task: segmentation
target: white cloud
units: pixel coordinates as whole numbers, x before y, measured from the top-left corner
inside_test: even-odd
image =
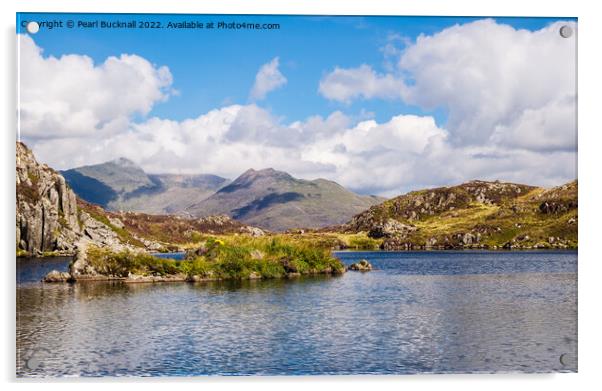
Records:
[[[555,58],[554,47],[559,45],[546,29],[532,33],[485,21],[452,28],[430,37],[422,37],[403,52],[399,66],[414,81],[406,86],[400,74],[378,74],[368,64],[353,70],[336,69],[319,88],[321,92],[342,101],[358,98],[401,98],[425,107],[446,107],[450,113],[450,122],[445,128],[428,115],[396,115],[378,122],[364,112],[353,118],[337,110],[326,117],[315,115],[292,123],[256,104],[224,106],[182,121],[154,117],[132,120],[133,113],[147,114],[156,102],[167,98],[172,83],[168,68],[158,68],[136,55],[109,58],[102,64],[94,65],[89,57],[74,55],[45,59],[31,40],[22,42],[22,63],[24,54],[33,61],[30,69],[22,69],[22,127],[24,139],[34,150],[39,159],[58,169],[102,162],[122,156],[132,159],[149,172],[212,173],[233,178],[249,168],[273,167],[303,178],[325,177],[360,192],[392,196],[412,189],[458,183],[472,179],[496,179],[541,185],[554,185],[576,178],[573,86],[569,73],[572,69],[566,58]],[[486,61],[475,54],[488,40],[509,42],[513,36],[521,50],[492,42],[480,54],[494,58]],[[535,51],[526,58],[534,62],[553,57],[558,62],[544,69],[524,62],[529,50]],[[279,70],[276,58],[267,64],[268,73]],[[464,49],[470,53],[451,55]],[[141,89],[130,85],[132,79]]]
[[[100,64],[95,64],[90,57],[82,55],[64,55],[59,58],[42,56],[42,51],[29,36],[19,34],[20,64],[20,105],[21,125],[29,138],[46,138],[84,136],[93,133],[113,134],[124,130],[133,114],[147,114],[156,102],[164,100],[169,96],[172,77],[168,67],[156,67],[145,59],[135,55],[122,54],[118,57],[110,57]]]
[[[576,84],[576,47],[574,39],[563,39],[559,33],[560,26],[567,23],[556,23],[537,31],[517,30],[489,19],[452,27],[432,36],[420,36],[415,44],[405,50],[399,61],[400,70],[411,75],[414,84],[408,89],[407,101],[425,108],[445,107],[449,113],[447,126],[455,135],[454,142],[458,144],[476,144],[487,142],[496,128],[509,127],[530,110],[540,110],[554,102],[561,103],[566,107],[560,111],[568,117],[562,121],[574,123]],[[544,143],[547,131],[556,132],[549,128],[543,128]],[[576,130],[573,126],[564,131],[574,134]]]
[[[447,128],[452,135],[451,142],[457,145],[477,145],[513,138],[535,139],[526,126],[528,121],[535,121],[536,111],[541,116],[555,110],[554,119],[568,126],[559,131],[556,121],[539,122],[536,131],[539,142],[516,143],[516,147],[535,148],[572,148],[574,144],[575,125],[576,89],[576,47],[574,39],[563,39],[558,32],[561,25],[569,24],[576,28],[573,22],[558,22],[537,31],[518,30],[489,19],[451,27],[430,36],[420,35],[414,44],[407,45],[400,55],[397,68],[394,73],[378,74],[367,64],[351,69],[336,68],[322,79],[319,90],[326,98],[346,103],[355,98],[374,98],[399,99],[427,110],[442,108],[448,112]],[[501,132],[509,132],[505,137]]]
[[[129,130],[108,137],[64,138],[37,140],[32,147],[41,160],[59,168],[102,162],[122,156],[126,156],[142,165],[148,172],[194,173],[205,172],[234,178],[247,169],[273,167],[303,178],[327,178],[360,192],[393,195],[417,188],[458,183],[471,179],[500,179],[545,185],[556,184],[573,178],[574,153],[558,150],[543,153],[531,152],[509,146],[458,147],[451,144],[449,132],[437,126],[433,118],[428,116],[398,115],[384,122],[366,120],[354,123],[350,118],[337,111],[327,117],[315,116],[288,124],[257,105],[232,105],[208,112],[196,118],[181,121],[153,118],[130,126]]]
[[[268,93],[282,86],[287,83],[287,79],[279,70],[279,58],[276,57],[269,62],[261,66],[255,78],[255,82],[250,93],[251,100],[261,100],[265,98]]]
[[[328,99],[335,100],[347,103],[356,98],[362,98],[366,99],[377,98],[393,99],[401,97],[405,90],[404,82],[389,74],[378,74],[369,65],[363,64],[357,68],[349,69],[345,69],[337,67],[320,81],[319,88],[319,92]]]
[[[521,148],[536,151],[564,151],[573,152],[577,151],[576,122],[576,109],[573,96],[568,96],[563,99],[552,100],[542,107],[533,109],[525,109],[518,117],[513,119],[509,124],[496,126],[490,138],[491,143],[512,148]]]

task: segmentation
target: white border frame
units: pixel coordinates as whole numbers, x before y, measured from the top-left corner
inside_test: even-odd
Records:
[[[600,173],[601,162],[600,107],[599,90],[602,86],[600,82],[601,63],[602,14],[595,13],[595,1],[562,1],[528,2],[524,0],[497,0],[495,4],[490,1],[462,0],[411,0],[393,2],[385,0],[346,1],[324,0],[290,4],[276,0],[230,0],[225,4],[196,4],[189,0],[178,1],[152,0],[106,0],[101,3],[70,0],[30,0],[26,1],[4,0],[1,4],[3,55],[1,60],[3,68],[2,76],[4,88],[1,105],[3,124],[1,170],[3,188],[0,209],[4,221],[0,235],[4,257],[0,262],[3,268],[2,333],[5,343],[0,358],[3,379],[11,387],[31,388],[38,386],[53,389],[80,389],[84,381],[92,389],[104,390],[108,383],[112,387],[128,387],[132,383],[148,382],[145,387],[161,389],[173,381],[179,385],[197,389],[201,387],[238,388],[242,386],[259,390],[288,388],[292,390],[310,387],[329,388],[340,385],[350,390],[357,390],[372,387],[395,389],[402,387],[424,387],[428,389],[471,389],[506,390],[510,387],[543,387],[547,390],[591,388],[602,383],[597,376],[599,356],[601,321],[600,309],[602,269],[596,246],[602,220]],[[14,230],[15,198],[14,161],[16,129],[16,72],[15,15],[16,11],[25,12],[192,13],[257,14],[410,15],[465,16],[540,16],[579,17],[579,37],[578,87],[579,95],[579,143],[578,164],[581,214],[579,221],[579,374],[528,375],[443,375],[298,377],[204,378],[108,379],[67,381],[61,380],[27,381],[15,379],[15,299]]]

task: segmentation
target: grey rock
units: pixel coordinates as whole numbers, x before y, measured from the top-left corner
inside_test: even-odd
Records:
[[[348,268],[350,270],[355,271],[359,271],[364,272],[373,270],[372,269],[372,265],[365,259],[363,259],[359,261],[359,262],[351,264]]]
[[[49,283],[68,282],[72,280],[70,273],[64,272],[60,272],[56,270],[54,270],[50,272],[43,278],[43,282]]]
[[[368,236],[372,238],[392,237],[395,236],[400,237],[404,237],[411,232],[416,231],[416,227],[412,225],[403,224],[396,220],[390,218],[379,224],[374,225],[372,229],[368,232]]]
[[[77,201],[75,195],[67,186],[63,177],[47,166],[38,163],[32,153],[23,143],[17,142],[16,147],[16,187],[17,191],[16,204],[16,241],[18,249],[26,251],[33,255],[39,255],[45,252],[59,251],[67,253],[73,251],[75,242],[81,234],[81,228],[79,223]]]
[[[23,250],[33,255],[40,255],[46,252],[53,252],[70,255],[76,253],[80,244],[85,243],[91,243],[97,246],[110,248],[116,251],[133,247],[122,243],[118,235],[108,226],[92,217],[84,211],[79,209],[76,195],[67,185],[62,175],[45,165],[37,162],[32,152],[23,143],[17,142],[16,147],[16,236],[17,250]],[[116,221],[116,225],[123,225]]]

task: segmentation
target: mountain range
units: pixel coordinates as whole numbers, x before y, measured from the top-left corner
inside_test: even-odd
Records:
[[[353,193],[335,182],[324,179],[309,180],[297,179],[287,173],[270,168],[261,170],[249,169],[233,181],[212,174],[186,175],[162,174],[148,174],[140,167],[128,159],[121,158],[105,163],[69,169],[61,172],[68,184],[81,199],[100,206],[110,211],[128,211],[152,214],[174,214],[192,217],[203,217],[215,215],[227,215],[241,222],[270,230],[281,231],[293,228],[317,228],[344,223],[356,214],[385,199],[374,196],[364,196]]]
[[[207,235],[276,235],[221,215],[202,217],[195,216],[226,210],[238,219],[262,222],[264,227],[308,227],[308,221],[319,224],[343,219],[339,214],[362,208],[362,203],[374,203],[340,223],[317,229],[293,230],[285,235],[296,240],[303,240],[333,249],[353,248],[359,249],[410,250],[433,249],[501,249],[578,248],[578,184],[576,180],[553,188],[547,188],[503,182],[477,180],[454,186],[417,190],[380,202],[374,197],[359,196],[330,181],[320,179],[312,181],[297,179],[288,174],[271,169],[257,171],[249,170],[233,181],[221,187],[207,198],[186,207],[182,214],[149,214],[127,211],[107,211],[103,207],[86,202],[76,195],[61,173],[37,162],[31,150],[18,141],[16,151],[16,242],[18,255],[73,254],[79,243],[89,243],[119,251],[124,248],[142,248],[150,251],[175,250],[187,243],[201,241]],[[153,178],[127,160],[116,160],[109,165],[113,171],[94,168],[87,173],[100,179],[86,180],[88,196],[100,197],[106,195],[93,193],[107,188],[108,201],[148,188]],[[162,176],[165,186],[196,188],[193,177]],[[131,180],[120,177],[121,168]]]
[[[354,215],[385,199],[374,196],[364,196],[353,193],[335,182],[324,179],[308,180],[298,179],[284,172],[269,168],[261,170],[248,170],[232,182],[207,198],[186,208],[186,212],[194,216],[206,216],[224,213],[244,223],[276,231],[280,231],[292,228],[318,228],[346,222]]]
[[[155,214],[174,214],[182,211],[195,200],[207,198],[222,186],[226,185],[230,181],[219,176],[206,174],[194,175],[160,174],[148,174],[140,167],[130,160],[124,158],[121,158],[101,164],[79,167],[61,172],[67,182],[79,197],[88,202],[99,205],[108,210],[122,210]]]

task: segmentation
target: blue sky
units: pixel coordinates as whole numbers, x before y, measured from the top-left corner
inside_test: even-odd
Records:
[[[359,115],[362,110],[373,113],[377,120],[385,120],[398,113],[427,113],[435,116],[438,124],[444,124],[446,117],[444,109],[428,111],[412,105],[387,100],[360,101],[349,104],[331,102],[317,93],[317,86],[322,76],[336,66],[353,67],[362,64],[374,64],[374,68],[383,71],[383,57],[381,49],[391,34],[398,34],[414,41],[418,35],[435,33],[455,24],[463,24],[480,18],[452,17],[350,17],[291,16],[144,15],[142,19],[150,21],[245,21],[281,24],[280,30],[247,31],[201,30],[180,30],[134,29],[130,30],[106,29],[75,30],[61,29],[45,30],[35,36],[36,43],[44,49],[44,55],[59,56],[72,53],[86,54],[99,63],[110,56],[122,53],[138,54],[155,64],[168,65],[174,77],[173,87],[179,91],[179,95],[155,106],[151,114],[177,120],[194,117],[221,105],[233,103],[247,104],[256,71],[260,66],[276,56],[280,57],[281,69],[288,79],[287,87],[271,93],[262,104],[289,121],[299,120],[314,114],[327,115],[336,109],[351,115]],[[20,14],[21,20],[123,20],[140,19],[140,15],[124,14],[117,15],[105,14],[26,14]],[[556,18],[494,18],[499,22],[523,29],[537,30],[554,22]],[[19,32],[25,32],[25,28],[18,28]]]
[[[149,171],[210,172],[234,178],[247,165],[283,169],[301,177],[327,177],[359,191],[386,195],[423,186],[449,184],[470,179],[499,179],[551,185],[576,177],[575,148],[571,140],[577,128],[548,127],[536,130],[519,144],[516,135],[553,115],[556,123],[571,123],[571,110],[576,107],[575,82],[571,75],[575,44],[559,38],[556,30],[559,23],[577,23],[573,18],[523,18],[431,17],[371,17],[206,15],[57,14],[17,14],[17,33],[27,35],[21,21],[78,20],[160,21],[164,26],[170,21],[279,23],[280,30],[157,29],[43,28],[30,38],[41,51],[40,67],[22,71],[27,85],[42,71],[55,91],[39,97],[35,87],[23,86],[21,135],[44,161],[61,169],[126,155]],[[70,67],[63,55],[89,56],[98,72],[110,56],[136,55],[151,64],[151,69],[168,68],[171,78],[167,85],[148,92],[154,97],[129,110],[107,117],[108,106],[86,109],[64,114],[79,102],[50,80],[63,80],[49,58],[58,57],[58,67]],[[271,63],[285,81],[266,92],[264,99],[252,99],[250,93],[262,68]],[[58,118],[96,118],[96,122],[85,121],[53,133],[48,127],[61,126],[59,119],[46,123],[43,137],[35,127],[54,115]],[[183,151],[186,144],[206,130],[213,145],[204,140],[197,148],[212,159],[200,160]],[[89,92],[118,98],[130,93],[122,86],[99,83]],[[352,136],[370,127],[372,146],[364,148],[353,144]],[[153,138],[156,144],[144,144],[146,153],[115,147],[125,141],[142,144]],[[216,149],[227,151],[238,164],[219,159]],[[233,125],[226,133],[218,129],[223,120]],[[59,107],[58,112],[40,112],[40,106]],[[207,115],[213,110],[221,111],[219,121]],[[547,50],[546,41],[558,46],[558,52]],[[382,179],[366,180],[370,173],[380,173]],[[73,79],[86,72],[84,67],[73,73]],[[85,93],[77,89],[80,101],[86,102]],[[537,145],[542,138],[550,141],[548,146]],[[363,171],[349,174],[359,166],[367,166]],[[83,148],[92,142],[96,150]],[[533,66],[541,62],[542,73]],[[67,133],[77,128],[77,136]],[[185,121],[196,120],[196,127]]]

